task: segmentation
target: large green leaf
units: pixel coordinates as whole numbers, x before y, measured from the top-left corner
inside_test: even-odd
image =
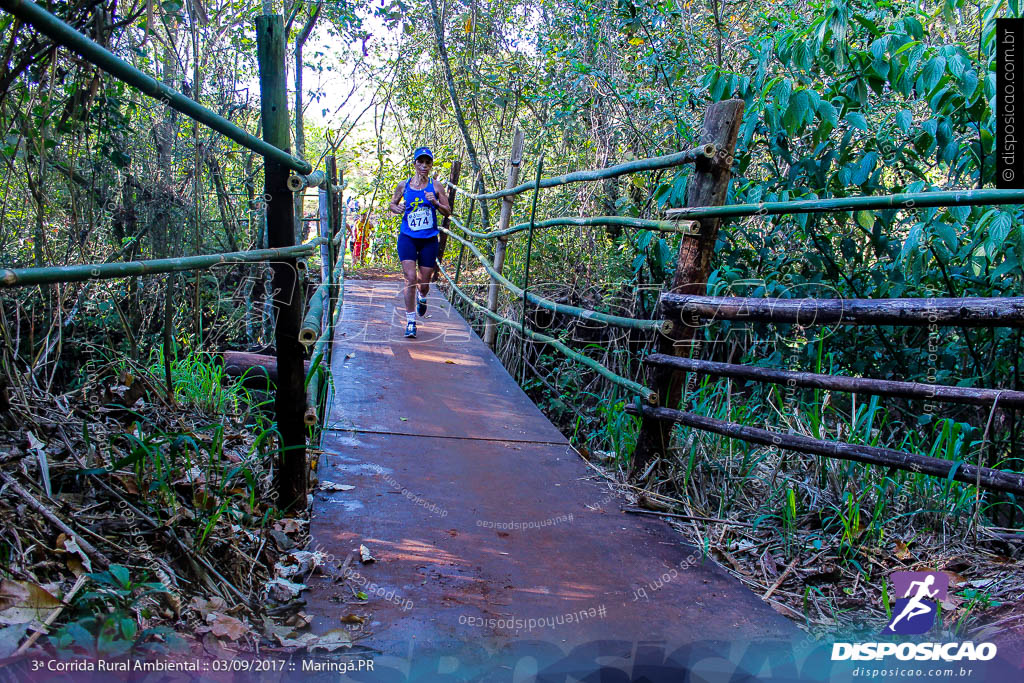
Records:
[[[940,56],[936,56],[926,62],[921,72],[921,79],[926,90],[930,91],[936,86],[943,75],[946,61],[944,57]]]
[[[844,118],[850,125],[861,130],[866,131],[868,130],[868,125],[864,115],[856,111],[850,111]]]

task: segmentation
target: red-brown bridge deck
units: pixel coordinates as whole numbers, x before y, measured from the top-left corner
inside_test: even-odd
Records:
[[[689,545],[663,521],[621,513],[621,500],[590,470],[465,322],[435,290],[430,291],[428,318],[420,319],[418,340],[405,340],[399,282],[348,281],[345,286],[344,307],[336,335],[333,359],[334,386],[319,469],[319,479],[355,486],[351,491],[316,492],[311,526],[312,544],[334,555],[329,574],[339,575],[338,563],[364,543],[377,560],[364,566],[354,557],[349,584],[370,594],[368,604],[355,606],[351,590],[330,576],[311,578],[306,596],[318,633],[342,626],[339,618],[350,613],[369,616],[359,645],[385,655],[451,654],[464,643],[473,643],[478,660],[501,648],[562,652],[604,639],[601,651],[628,657],[638,641],[663,641],[669,649],[696,642],[790,640],[799,630]]]

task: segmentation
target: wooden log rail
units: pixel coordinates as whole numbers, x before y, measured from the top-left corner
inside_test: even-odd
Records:
[[[769,383],[853,393],[952,403],[989,406],[998,401],[998,407],[1017,408],[1024,407],[1024,392],[1020,391],[935,385],[912,382],[830,375],[806,372],[784,370],[737,364],[699,360],[662,354],[652,354],[643,361],[646,365],[704,374]]]
[[[503,286],[519,299],[524,299],[548,310],[574,316],[581,319],[598,322],[617,327],[636,330],[666,332],[668,323],[663,320],[639,319],[613,315],[579,307],[555,302],[524,290],[517,286],[498,272],[476,246],[452,232],[441,227],[442,232],[449,235],[463,246],[469,249],[478,260],[495,283]],[[456,220],[452,219],[457,228],[462,226]]]
[[[244,385],[253,388],[264,388],[268,381],[276,384],[278,377],[276,356],[249,352],[228,350],[222,352],[221,356],[225,375],[229,377],[241,378]],[[308,374],[310,362],[304,360],[304,373]]]
[[[827,324],[921,326],[936,325],[970,327],[1024,327],[1024,297],[905,298],[901,299],[789,299],[691,295],[667,293],[661,296],[661,307],[665,317],[678,321],[694,318],[709,320],[734,320],[796,324],[804,326]]]
[[[751,443],[804,453],[886,467],[950,479],[990,490],[1024,495],[1024,474],[977,466],[960,461],[952,461],[872,446],[828,441],[794,434],[782,434],[667,408],[627,404],[625,410],[629,413],[664,422],[675,423]]]
[[[331,282],[327,280],[319,285],[310,299],[299,333],[299,341],[308,349],[320,337],[323,324],[323,316],[324,306],[330,296]]]

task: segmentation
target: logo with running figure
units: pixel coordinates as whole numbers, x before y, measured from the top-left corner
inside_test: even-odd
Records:
[[[892,619],[883,632],[887,634],[913,635],[926,633],[933,627],[937,613],[937,604],[947,598],[949,576],[940,572],[896,572],[891,575],[894,593],[897,597],[892,613]]]

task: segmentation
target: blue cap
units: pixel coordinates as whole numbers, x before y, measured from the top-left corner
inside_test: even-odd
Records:
[[[433,153],[429,148],[424,146],[425,147],[420,147],[415,150],[413,156],[414,161],[418,159],[422,156],[427,156],[433,161],[434,157]]]

